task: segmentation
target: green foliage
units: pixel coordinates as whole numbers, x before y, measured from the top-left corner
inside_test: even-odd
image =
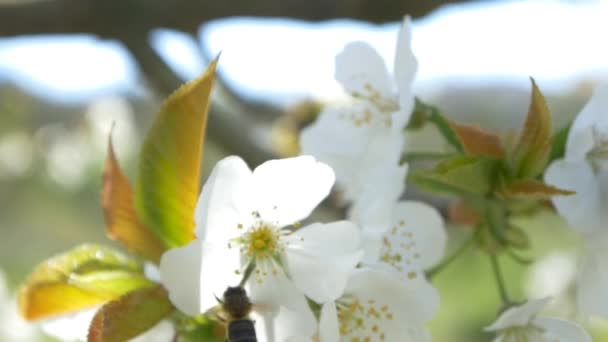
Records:
[[[552,118],[544,97],[540,90],[532,78],[532,94],[528,114],[522,131],[514,147],[512,158],[512,163],[515,176],[520,179],[525,178],[533,178],[539,175],[545,168],[551,148],[551,134]]]
[[[174,310],[173,306],[169,300],[166,292],[160,285],[153,287],[140,289],[129,293],[117,299],[105,304],[96,314],[90,326],[88,340],[90,342],[119,341],[126,341],[137,336],[151,328],[170,314]]]
[[[549,159],[548,163],[549,163],[557,159],[563,158],[565,155],[568,136],[572,125],[567,125],[561,129],[553,136],[552,140],[553,142],[551,147],[551,151],[549,155]]]
[[[409,180],[421,188],[432,193],[462,196],[466,197],[471,195],[478,196],[483,196],[489,193],[492,188],[498,165],[496,161],[485,157],[473,156],[458,156],[446,160],[438,164],[433,171],[415,171],[410,173]]]
[[[449,121],[442,115],[438,109],[421,101],[420,99],[416,98],[415,107],[411,120],[407,127],[408,128],[414,128],[422,126],[422,124],[428,121],[436,126],[442,135],[450,145],[460,152],[463,152],[463,146],[455,131],[453,129]]]
[[[22,287],[19,294],[19,306],[22,314],[26,319],[33,320],[75,311],[97,305],[116,298],[135,289],[153,285],[144,275],[140,265],[132,259],[116,251],[106,247],[90,244],[85,244],[49,259],[37,266],[29,278]]]
[[[167,247],[175,247],[187,244],[194,236],[194,210],[200,189],[200,171],[206,123],[210,100],[210,96],[215,77],[216,60],[214,60],[203,75],[197,79],[181,87],[165,101],[151,129],[147,135],[140,156],[139,172],[135,190],[135,206],[140,217],[145,225],[150,228]]]
[[[219,342],[225,342],[225,329],[223,325],[218,322],[209,319],[204,316],[199,316],[192,318],[183,318],[180,322],[178,320],[179,342],[196,342],[200,341]]]
[[[106,226],[106,232],[108,237],[114,240],[120,241],[127,249],[153,262],[158,263],[162,254],[166,249],[162,242],[142,223],[135,210],[133,202],[133,196],[131,186],[128,180],[122,171],[114,153],[111,138],[108,145],[108,155],[105,162],[102,180],[101,199],[101,205],[103,209]]]

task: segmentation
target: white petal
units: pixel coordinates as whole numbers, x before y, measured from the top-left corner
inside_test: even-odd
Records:
[[[237,228],[238,224],[248,225],[251,219],[250,215],[253,209],[252,200],[252,174],[245,162],[240,157],[230,156],[218,162],[204,185],[195,210],[196,232],[197,238],[216,243],[226,243],[239,234]]]
[[[393,89],[390,77],[383,59],[375,49],[368,44],[363,42],[353,42],[346,45],[344,49],[336,57],[335,68],[335,79],[342,84],[346,91],[369,98],[374,98],[379,96],[383,98],[390,98],[393,93]]]
[[[391,226],[394,209],[395,204],[402,195],[405,189],[405,181],[408,168],[408,165],[398,165],[397,161],[370,161],[362,165],[360,170],[359,191],[352,206],[349,211],[348,218],[358,224],[364,231],[373,232],[386,232]]]
[[[608,84],[604,84],[597,87],[592,97],[582,110],[578,115],[572,125],[568,138],[566,149],[566,158],[570,160],[583,160],[588,152],[594,147],[594,131],[602,135],[608,135],[608,118],[605,113],[608,109]]]
[[[497,331],[512,327],[524,327],[529,325],[536,316],[547,304],[550,300],[550,298],[545,298],[539,299],[530,300],[526,303],[520,306],[515,306],[510,308],[501,314],[499,318],[491,325],[485,328],[485,331]]]
[[[380,254],[382,247],[382,241],[383,233],[379,232],[371,231],[367,231],[363,230],[361,234],[362,240],[362,247],[364,251],[364,255],[361,262],[367,265],[372,265],[377,264],[380,258]]]
[[[280,226],[291,224],[307,217],[312,211],[329,193],[335,180],[333,170],[327,165],[316,160],[310,156],[301,156],[299,157],[268,161],[257,167],[253,173],[257,207],[262,218]]]
[[[217,304],[215,296],[220,297],[228,286],[236,286],[240,280],[240,276],[235,271],[241,269],[238,250],[227,246],[208,243],[195,239],[186,246],[172,249],[164,253],[161,259],[160,267],[161,281],[169,293],[169,297],[174,305],[180,310],[189,315],[197,315],[205,312]]]
[[[401,116],[399,119],[394,121],[396,128],[401,129],[409,120],[414,104],[414,97],[412,91],[412,86],[418,67],[418,63],[416,58],[413,53],[411,46],[412,34],[411,20],[409,16],[405,16],[398,37],[396,52],[394,69],[396,82],[399,93],[399,101]]]
[[[606,290],[608,287],[608,251],[604,248],[603,250],[599,249],[589,250],[582,261],[581,269],[579,271],[577,282],[577,302],[580,311],[587,315],[597,315],[608,319],[608,294]],[[601,241],[606,242],[603,238]]]
[[[145,262],[144,265],[144,273],[146,277],[147,278],[155,282],[160,282],[160,271],[157,265],[154,264],[150,262]]]
[[[323,111],[315,122],[303,130],[300,137],[301,152],[305,155],[311,155],[332,167],[336,175],[338,185],[344,190],[350,191],[356,179],[361,157],[365,152],[374,131],[370,125],[357,125],[350,118],[360,112],[365,111],[366,106],[355,106],[347,108],[330,108]]]
[[[354,121],[350,118],[366,112],[372,118],[382,115],[366,104],[360,103],[350,109],[333,109],[325,111],[316,122],[303,132],[301,138],[302,153],[316,156],[320,160],[329,164],[335,170],[338,184],[345,193],[346,199],[350,201],[360,198],[362,193],[366,192],[368,196],[380,193],[397,198],[401,193],[404,186],[404,179],[398,178],[405,175],[405,168],[398,165],[403,149],[404,139],[401,132],[392,132],[385,122],[373,120],[364,124]],[[387,179],[396,180],[396,188],[394,182],[386,182]]]
[[[299,308],[293,309],[289,309],[285,307],[281,307],[276,310],[265,312],[255,312],[252,316],[255,322],[258,341],[277,342],[289,341],[292,342],[308,341],[312,342],[311,338],[317,329],[317,323],[313,313],[305,302]]]
[[[331,342],[338,341],[340,335],[339,331],[339,327],[338,314],[336,309],[335,302],[331,301],[323,305],[321,310],[319,322],[319,334],[320,342]]]
[[[86,341],[88,334],[90,324],[99,307],[92,308],[65,315],[60,316],[41,322],[40,325],[43,332],[48,335],[63,341]]]
[[[591,167],[587,162],[577,162],[567,161],[562,159],[552,163],[545,172],[544,178],[547,183],[562,189],[575,191],[576,194],[565,196],[556,196],[552,197],[552,201],[560,215],[564,217],[572,229],[582,232],[591,232],[601,230],[605,227],[605,222],[608,222],[608,212],[604,209],[605,203],[602,202],[600,191],[600,184]]]
[[[442,217],[436,209],[422,202],[410,201],[398,202],[392,217],[392,228],[384,234],[383,244],[380,253],[381,261],[389,264],[399,271],[404,272],[411,270],[426,269],[432,267],[442,259],[447,241],[447,235]]]
[[[282,266],[272,259],[267,259],[263,260],[257,260],[256,269],[246,284],[252,300],[256,305],[260,305],[268,310],[273,310],[283,306],[291,310],[296,311],[305,303],[307,303],[303,294],[286,275]]]
[[[545,317],[541,317],[534,320],[534,325],[539,326],[545,329],[545,333],[543,334],[548,341],[555,342],[592,342],[592,340],[588,333],[579,325],[570,321],[560,319]]]
[[[415,342],[426,341],[430,338],[424,326],[432,317],[438,308],[439,300],[437,291],[427,282],[421,278],[415,281],[405,281],[393,273],[367,269],[359,269],[350,277],[344,298],[356,298],[363,307],[363,312],[369,312],[370,309],[380,313],[377,319],[369,315],[362,317],[366,323],[365,329],[357,329],[348,336],[343,336],[341,340],[348,341],[353,337],[362,337],[384,333],[386,341],[394,341]],[[379,328],[377,333],[372,333],[371,328],[374,324]]]
[[[336,299],[342,294],[349,276],[364,255],[360,247],[359,229],[349,221],[341,221],[328,224],[313,224],[299,230],[289,237],[289,244],[285,252],[284,256],[288,271],[295,284],[308,297],[319,304]]]

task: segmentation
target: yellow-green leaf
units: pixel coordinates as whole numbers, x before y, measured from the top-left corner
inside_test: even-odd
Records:
[[[497,195],[504,198],[515,199],[548,199],[553,196],[566,195],[573,195],[575,192],[558,188],[534,179],[527,179],[525,180],[521,180],[515,181],[503,187],[498,191]]]
[[[29,320],[34,320],[76,311],[98,305],[118,297],[135,289],[153,285],[144,275],[138,263],[118,252],[106,247],[89,244],[85,244],[59,255],[53,257],[38,265],[20,289],[18,297],[20,311],[23,317]]]
[[[495,160],[482,157],[466,156],[459,156],[445,161],[441,163],[432,171],[425,170],[410,172],[409,179],[422,189],[433,193],[455,195],[463,196],[470,195],[482,196],[487,194],[493,186],[497,165]]]
[[[174,308],[168,298],[167,292],[159,285],[154,287],[141,289],[129,293],[117,299],[107,303],[101,308],[97,312],[92,321],[89,329],[88,342],[116,342],[127,341],[143,333],[154,326],[163,319],[173,312]]]
[[[109,238],[119,241],[124,244],[126,248],[139,255],[154,262],[158,262],[165,248],[157,236],[143,225],[137,215],[134,208],[132,190],[128,180],[122,171],[115,156],[111,140],[110,138],[108,146],[108,153],[104,168],[102,180],[101,202],[104,213],[106,225],[106,232]]]
[[[476,156],[483,156],[492,157],[500,159],[504,157],[505,153],[502,143],[499,136],[490,132],[484,130],[477,126],[460,124],[450,120],[450,126],[457,136],[466,154]]]
[[[204,139],[211,92],[215,77],[216,58],[202,76],[178,89],[164,103],[145,139],[140,158],[139,173],[135,193],[136,209],[144,224],[154,232],[168,248],[184,245],[194,237],[194,210],[200,189],[200,171]]]
[[[532,95],[529,109],[525,124],[516,144],[513,153],[513,165],[515,172],[516,178],[531,178],[535,177],[542,172],[547,162],[551,146],[551,132],[552,118],[544,97],[540,90],[532,78]]]

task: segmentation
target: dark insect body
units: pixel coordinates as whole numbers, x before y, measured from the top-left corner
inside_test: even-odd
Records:
[[[223,296],[222,307],[223,312],[228,316],[226,320],[227,330],[226,342],[258,342],[256,335],[254,323],[248,316],[252,309],[252,305],[246,292],[242,287],[228,287]]]

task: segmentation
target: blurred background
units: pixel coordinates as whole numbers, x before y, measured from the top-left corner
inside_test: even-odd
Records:
[[[535,77],[555,115],[555,130],[566,126],[589,97],[594,85],[608,77],[608,45],[604,44],[608,25],[608,1],[517,1],[261,0],[201,1],[187,0],[0,0],[0,237],[0,311],[0,341],[37,340],[36,333],[27,332],[15,316],[11,293],[39,261],[88,240],[118,246],[106,239],[99,199],[100,178],[110,127],[115,122],[114,143],[118,157],[132,177],[140,142],[161,100],[184,81],[196,77],[220,51],[219,80],[210,115],[205,150],[204,175],[226,154],[241,154],[253,167],[269,158],[297,153],[297,132],[325,104],[343,99],[344,94],[333,78],[334,57],[348,41],[362,40],[374,45],[392,66],[399,22],[405,13],[414,16],[413,48],[420,64],[414,93],[426,102],[437,105],[447,116],[508,133],[521,125],[529,102],[529,76]],[[510,291],[518,297],[554,295],[557,299],[549,310],[564,317],[577,319],[572,306],[572,284],[577,262],[578,241],[550,211],[520,218],[535,241],[530,256],[537,260],[529,269],[506,260]],[[487,259],[471,251],[435,278],[443,297],[441,310],[431,327],[435,341],[463,342],[491,340],[481,329],[493,321],[500,303]],[[608,341],[604,321],[584,321],[599,341]],[[412,144],[433,149],[437,143],[431,132],[422,132]],[[464,231],[459,227],[450,227],[456,246]]]

